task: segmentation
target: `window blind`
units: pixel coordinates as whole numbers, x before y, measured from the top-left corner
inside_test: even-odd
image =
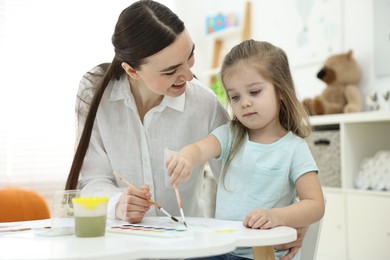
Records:
[[[84,73],[99,63],[111,61],[114,53],[110,40],[119,13],[130,4],[129,1],[119,0],[114,1],[104,0],[0,0],[0,157],[0,187],[17,178],[34,181],[43,181],[54,178],[66,179],[73,156],[75,137],[75,102],[79,81]]]

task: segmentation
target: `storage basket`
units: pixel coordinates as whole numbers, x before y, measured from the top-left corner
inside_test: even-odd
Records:
[[[318,166],[319,170],[319,178],[322,186],[331,187],[341,187],[340,155],[340,138],[339,125],[328,125],[326,126],[318,126],[314,127],[312,132],[310,136],[306,138],[306,140],[313,156]]]

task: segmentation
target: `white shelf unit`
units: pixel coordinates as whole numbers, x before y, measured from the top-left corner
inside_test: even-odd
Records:
[[[231,47],[239,43],[242,39],[244,30],[242,26],[235,26],[237,27],[232,27],[224,29],[223,30],[211,33],[208,35],[208,39],[212,44],[212,53],[211,64],[210,68],[206,70],[202,73],[204,77],[208,78],[210,83],[212,82],[215,76],[217,76],[220,71],[221,62],[226,53],[230,50]]]
[[[369,259],[384,260],[390,260],[390,191],[381,191],[363,190],[355,188],[354,181],[363,159],[374,156],[376,152],[383,150],[390,151],[390,111],[375,111],[345,114],[314,116],[309,119],[314,127],[322,126],[322,127],[339,125],[340,141],[340,171],[341,183],[340,187],[323,187],[326,198],[326,210],[323,222],[318,251],[318,260],[365,260]]]
[[[202,76],[207,78],[207,82],[212,83],[214,79],[218,74],[220,70],[221,62],[226,53],[230,50],[230,48],[242,41],[251,38],[251,7],[252,5],[251,0],[247,0],[245,4],[244,13],[242,19],[242,24],[238,26],[230,27],[223,29],[223,30],[211,33],[208,35],[208,39],[212,42],[212,56],[211,61],[210,68],[206,70],[202,73]]]

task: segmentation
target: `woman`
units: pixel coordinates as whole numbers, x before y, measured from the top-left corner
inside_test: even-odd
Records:
[[[118,194],[110,198],[109,217],[116,217],[134,223],[140,222],[146,213],[150,215],[162,215],[155,207],[149,210],[151,197],[173,215],[180,215],[174,191],[169,184],[169,178],[164,171],[164,148],[177,149],[186,144],[197,140],[228,120],[228,115],[215,96],[208,88],[202,86],[193,76],[191,68],[194,64],[194,44],[183,23],[172,11],[163,5],[153,1],[138,1],[128,7],[120,14],[112,39],[115,51],[115,55],[111,63],[96,67],[86,74],[80,84],[78,112],[79,130],[83,129],[68,178],[66,189],[81,188],[88,191],[117,189]],[[183,204],[183,210],[187,216],[204,216],[204,201],[193,194],[202,194],[204,166],[197,168],[193,178],[180,188]],[[119,173],[136,187],[128,187],[113,175],[114,171]],[[219,174],[221,165],[211,160],[210,164],[214,173]]]

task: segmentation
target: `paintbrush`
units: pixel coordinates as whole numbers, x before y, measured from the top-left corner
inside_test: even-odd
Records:
[[[153,204],[162,212],[167,216],[169,217],[176,222],[180,223],[179,222],[179,220],[170,214],[162,207],[156,202],[152,200],[149,201]]]
[[[184,214],[182,207],[182,203],[179,191],[177,187],[175,187],[175,191],[178,205],[180,210],[182,221],[186,228],[187,228],[187,225],[185,221]],[[164,148],[164,161],[166,161],[169,156],[169,155],[173,155],[177,154],[177,152],[169,150],[168,148]]]
[[[169,217],[176,222],[179,222],[179,220],[170,214],[162,207],[156,202],[151,199],[150,198],[149,202],[154,205],[162,212],[167,216]],[[115,176],[123,182],[127,184],[130,187],[137,188],[117,172],[114,171],[113,174]]]
[[[178,204],[180,210],[181,216],[183,223],[187,229],[187,225],[185,221],[184,214],[182,207],[182,203],[180,195],[178,188],[175,188],[175,191]]]
[[[15,232],[19,232],[31,230],[33,229],[29,228],[20,228],[18,229],[12,229],[0,230],[0,233]]]
[[[10,229],[0,230],[0,233],[15,232],[19,232],[33,230],[35,229],[31,228],[17,228],[15,229]],[[41,229],[46,229],[50,230],[52,228],[48,226],[46,226]]]

